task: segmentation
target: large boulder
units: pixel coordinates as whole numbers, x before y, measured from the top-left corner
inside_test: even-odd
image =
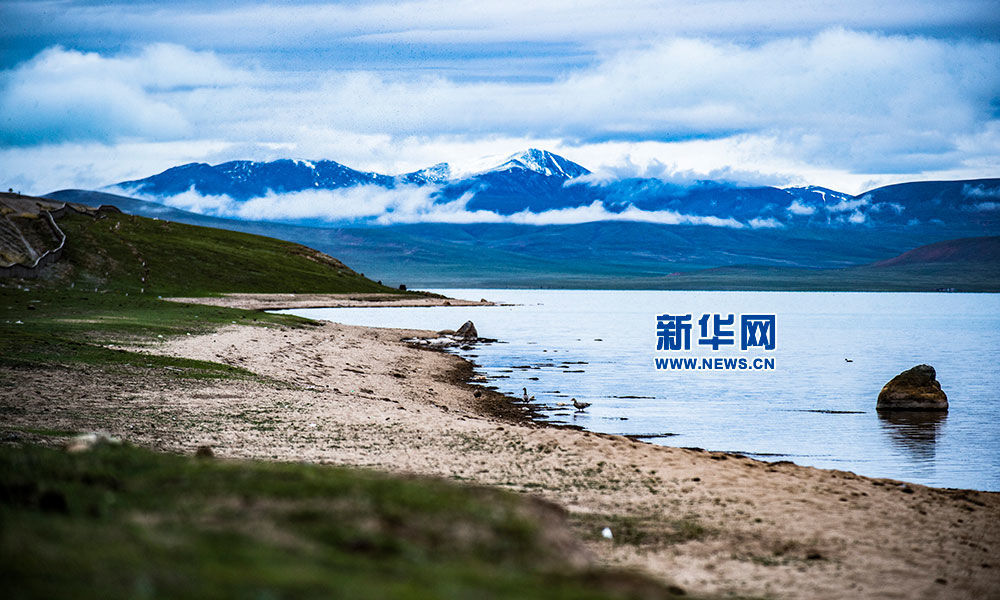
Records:
[[[881,411],[948,411],[947,397],[936,377],[935,369],[929,365],[921,364],[903,372],[896,376],[886,384],[879,393],[876,410]]]
[[[470,340],[474,340],[478,338],[478,333],[472,321],[467,321],[459,328],[455,335],[460,338]]]

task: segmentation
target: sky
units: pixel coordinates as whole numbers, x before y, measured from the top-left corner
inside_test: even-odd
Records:
[[[923,0],[876,3],[865,1],[552,1],[520,6],[490,0],[387,2],[115,2],[45,0],[0,2],[0,185],[39,195],[62,188],[93,188],[147,176],[182,163],[286,158],[329,159],[360,169],[395,175],[445,161],[458,165],[489,155],[507,155],[532,146],[553,151],[607,177],[719,178],[742,183],[777,185],[820,185],[852,194],[900,181],[1000,177],[1000,11],[996,2]]]

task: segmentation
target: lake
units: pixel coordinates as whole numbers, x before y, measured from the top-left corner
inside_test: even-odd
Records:
[[[651,443],[737,452],[764,460],[779,460],[943,487],[1000,491],[1000,295],[927,293],[714,292],[432,289],[454,298],[487,298],[510,306],[480,307],[298,309],[284,312],[348,324],[437,330],[458,328],[465,320],[473,320],[481,336],[500,341],[454,352],[471,360],[499,391],[520,397],[525,387],[547,419],[601,432],[642,436]],[[880,388],[899,372],[921,363],[932,364],[951,405],[947,414],[907,413],[880,416],[874,409]],[[774,369],[699,370],[656,369],[656,357],[733,358],[772,358]],[[657,350],[657,314],[691,315],[690,350]],[[740,315],[774,315],[774,349],[741,348]],[[702,314],[733,316],[735,344],[715,350],[700,343],[699,319]],[[582,413],[561,405],[573,398],[593,404]]]

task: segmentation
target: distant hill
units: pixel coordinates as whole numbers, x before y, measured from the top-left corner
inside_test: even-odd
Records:
[[[889,259],[870,264],[843,268],[809,269],[786,267],[743,265],[715,268],[677,274],[660,283],[665,289],[738,290],[862,291],[907,291],[1000,292],[1000,237],[979,237],[944,241],[919,247]]]
[[[57,219],[58,226],[67,236],[67,244],[60,260],[46,269],[42,278],[32,285],[63,287],[69,285],[160,295],[199,295],[232,292],[313,292],[317,293],[356,292],[396,292],[357,273],[335,258],[300,244],[221,229],[202,227],[115,212],[84,214],[71,209]]]
[[[941,263],[988,264],[1000,264],[1000,236],[948,240],[919,247],[892,258],[874,263],[873,267],[890,267],[898,265],[933,264]]]
[[[764,268],[835,269],[869,264],[892,257],[923,243],[907,231],[841,230],[736,230],[727,228],[627,222],[601,222],[566,225],[535,226],[506,224],[420,224],[379,227],[346,227],[320,228],[254,221],[243,221],[204,216],[141,200],[90,191],[66,190],[48,195],[53,198],[92,205],[113,204],[127,212],[198,225],[242,231],[298,242],[338,257],[362,273],[392,284],[406,283],[410,287],[529,287],[661,289],[683,281],[684,274],[709,268],[752,264]],[[692,280],[686,285],[701,286],[701,280]],[[743,285],[752,286],[756,281],[751,277]],[[831,286],[848,285],[831,280]]]

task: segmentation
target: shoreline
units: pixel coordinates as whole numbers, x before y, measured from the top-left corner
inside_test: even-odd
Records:
[[[168,297],[162,299],[167,301],[223,307],[265,311],[309,308],[396,307],[469,306],[496,306],[496,303],[485,300],[475,301],[447,298],[435,295],[367,293],[333,294],[279,294],[257,293],[231,293],[215,297]]]
[[[302,328],[227,325],[213,333],[168,339],[142,351],[224,363],[257,373],[261,380],[170,381],[81,379],[75,392],[51,412],[24,398],[13,422],[35,426],[102,429],[137,444],[160,450],[190,454],[200,445],[210,445],[219,457],[326,463],[448,478],[536,495],[563,506],[598,563],[641,570],[697,594],[763,595],[784,598],[976,598],[1000,592],[1000,567],[994,558],[1000,551],[1000,493],[935,488],[786,463],[768,463],[733,454],[676,448],[538,422],[513,399],[469,382],[474,364],[458,356],[403,342],[406,338],[435,334],[425,331],[371,328],[326,323]],[[30,385],[40,397],[65,395],[65,390],[40,375]],[[615,541],[604,540],[599,533],[605,525],[614,531]],[[289,300],[272,296],[271,305]]]

